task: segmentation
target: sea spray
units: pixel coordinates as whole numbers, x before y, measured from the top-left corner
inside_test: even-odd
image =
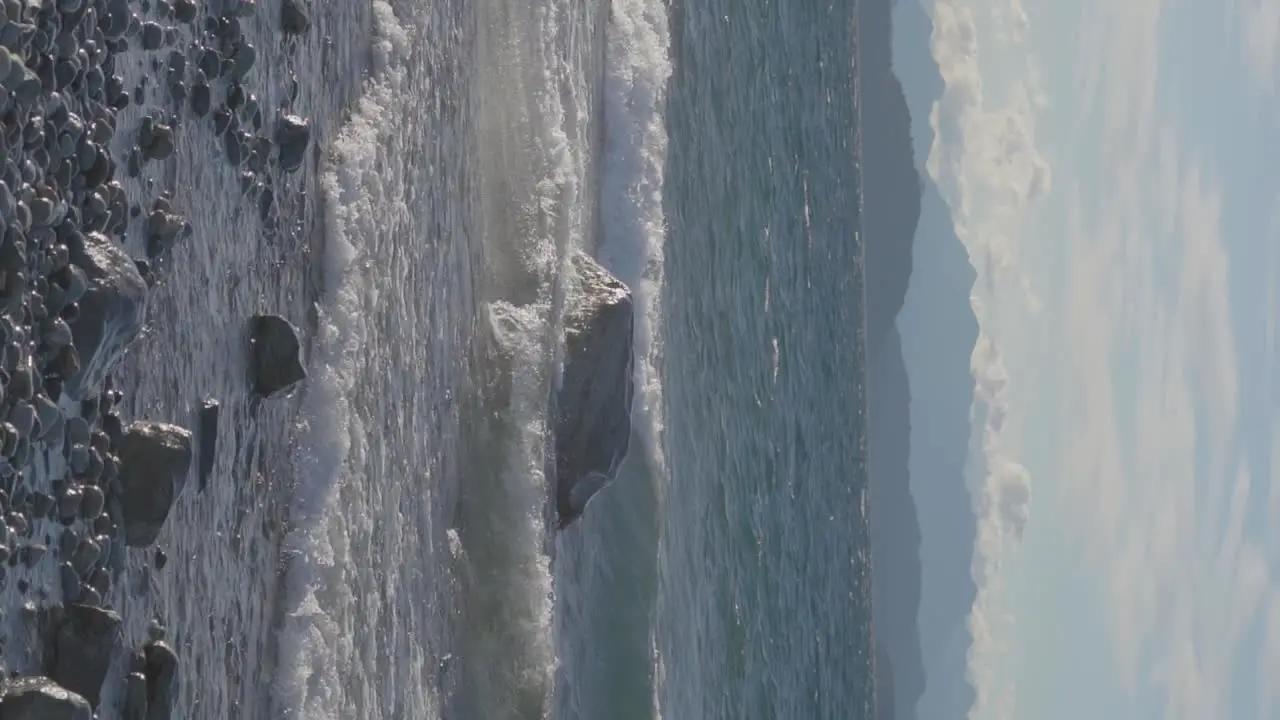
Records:
[[[579,79],[564,58],[571,20],[564,4],[547,2],[533,6],[499,4],[482,28],[478,46],[479,76],[482,198],[477,219],[488,273],[483,294],[489,302],[482,314],[495,343],[477,354],[472,376],[483,381],[469,423],[468,452],[458,516],[458,536],[464,553],[460,662],[463,667],[457,715],[464,717],[537,719],[552,716],[551,695],[556,659],[551,636],[552,593],[549,556],[545,550],[552,445],[548,412],[560,361],[565,271],[569,249],[581,242],[584,214],[580,198],[588,147],[579,133],[586,109]]]
[[[545,412],[547,305],[515,306],[499,302],[489,309],[496,332],[492,351],[479,361],[498,366],[495,379],[478,399],[478,411],[469,419],[468,455],[458,521],[458,537],[465,554],[460,572],[463,591],[461,656],[464,664],[459,714],[466,717],[539,719],[545,715],[550,667],[554,667],[554,655],[547,638],[551,605],[547,556],[541,550],[547,492],[543,472],[543,440],[547,431]]]

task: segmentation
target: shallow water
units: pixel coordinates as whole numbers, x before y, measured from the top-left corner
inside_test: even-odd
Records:
[[[687,6],[656,0],[595,0],[382,0],[317,6],[313,29],[294,53],[272,39],[274,6],[245,23],[262,54],[251,81],[266,108],[282,104],[289,70],[302,88],[294,111],[312,118],[323,146],[300,175],[276,185],[287,224],[267,233],[206,128],[184,136],[172,181],[196,232],[174,252],[152,306],[149,330],[119,374],[134,416],[191,423],[202,397],[223,401],[219,454],[208,490],[183,494],[160,541],[174,560],[160,573],[138,552],[116,600],[136,641],[155,611],[164,616],[184,664],[176,716],[220,718],[639,718],[862,717],[870,704],[869,562],[866,551],[862,302],[851,8],[819,9],[756,0]],[[585,248],[634,289],[637,311],[634,440],[617,482],[595,498],[582,522],[554,537],[547,531],[548,403],[555,386],[568,256]],[[253,312],[281,312],[306,331],[309,381],[291,397],[256,403],[245,392],[244,321]],[[505,343],[496,351],[485,330],[494,313],[508,319]]]

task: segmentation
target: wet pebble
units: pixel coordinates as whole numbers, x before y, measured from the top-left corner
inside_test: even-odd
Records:
[[[88,444],[91,439],[91,435],[92,431],[88,421],[84,418],[77,415],[73,415],[66,420],[66,431],[68,439],[73,443],[78,444]]]
[[[97,542],[92,539],[84,538],[77,546],[71,558],[72,568],[81,576],[85,576],[94,569],[101,555],[101,548]]]
[[[93,485],[88,485],[83,488],[80,506],[80,513],[83,518],[90,521],[95,520],[102,516],[105,503],[105,498],[101,488]]]
[[[215,133],[221,134],[227,131],[231,125],[234,115],[225,107],[220,107],[214,111],[213,119],[214,121],[214,129]]]
[[[31,568],[38,564],[44,557],[48,551],[45,545],[37,543],[33,543],[20,547],[19,552],[21,561],[26,567]]]
[[[30,499],[33,517],[42,518],[47,518],[50,514],[55,504],[54,498],[44,492],[36,491],[31,494],[31,499]]]
[[[198,9],[196,3],[192,0],[175,0],[173,7],[173,15],[175,20],[184,23],[190,23],[194,21],[198,13]]]
[[[14,535],[21,536],[25,536],[30,530],[30,524],[28,519],[23,513],[12,511],[6,514],[6,523]]]
[[[65,559],[69,559],[75,551],[79,543],[80,539],[76,531],[71,528],[65,528],[59,537],[58,548],[57,548],[59,556]]]
[[[141,34],[141,44],[144,49],[150,51],[158,50],[163,45],[164,39],[164,30],[161,25],[153,21],[148,21],[142,25]]]
[[[88,467],[89,463],[89,449],[86,445],[80,444],[74,444],[68,454],[68,464],[74,474],[79,475],[83,475]]]
[[[82,499],[82,492],[77,486],[70,486],[57,496],[58,513],[60,520],[65,523],[69,521],[74,521],[79,510]]]

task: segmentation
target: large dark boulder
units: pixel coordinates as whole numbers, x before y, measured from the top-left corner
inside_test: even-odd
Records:
[[[256,315],[250,323],[250,365],[256,392],[264,398],[287,390],[308,376],[301,358],[301,347],[297,329],[285,319],[276,315]]]
[[[45,677],[37,676],[20,678],[9,683],[0,699],[0,719],[7,720],[92,720],[92,708],[86,699]]]
[[[78,371],[67,373],[62,391],[73,399],[82,400],[97,393],[103,379],[118,364],[143,327],[147,306],[148,288],[133,260],[117,242],[99,233],[86,234],[83,244],[73,243],[70,249],[71,268],[58,273],[66,275],[66,287],[58,290],[68,293],[68,300],[78,302],[79,313],[70,324],[75,350],[78,355]],[[55,275],[55,285],[60,278]]]
[[[154,543],[166,521],[172,505],[184,487],[192,457],[192,436],[188,430],[170,424],[144,421],[132,423],[121,439],[118,449],[121,510],[126,544],[132,547],[146,547]]]
[[[64,607],[62,617],[57,627],[51,678],[63,687],[79,695],[95,707],[99,704],[101,687],[108,671],[116,646],[122,619],[113,611],[72,602]]]
[[[572,259],[573,271],[566,317],[564,366],[561,385],[555,399],[556,507],[561,529],[581,515],[589,499],[614,478],[628,449],[631,431],[631,407],[633,395],[633,303],[630,289],[588,256],[580,253]]]

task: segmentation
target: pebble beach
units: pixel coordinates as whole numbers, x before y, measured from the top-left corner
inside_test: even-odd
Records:
[[[0,501],[4,509],[0,640],[8,682],[0,708],[4,718],[247,717],[236,709],[263,704],[269,686],[245,680],[268,672],[269,602],[211,602],[190,590],[230,582],[246,597],[274,597],[283,517],[280,482],[288,451],[258,436],[261,424],[292,427],[319,273],[312,259],[324,233],[314,197],[319,140],[358,86],[362,64],[325,34],[327,24],[363,19],[329,17],[298,0],[281,4],[166,2],[15,2],[4,3],[0,43],[0,146],[4,297]],[[323,87],[297,80],[323,71],[334,80]],[[227,617],[252,606],[261,617]],[[216,317],[218,322],[191,322],[191,316]]]

